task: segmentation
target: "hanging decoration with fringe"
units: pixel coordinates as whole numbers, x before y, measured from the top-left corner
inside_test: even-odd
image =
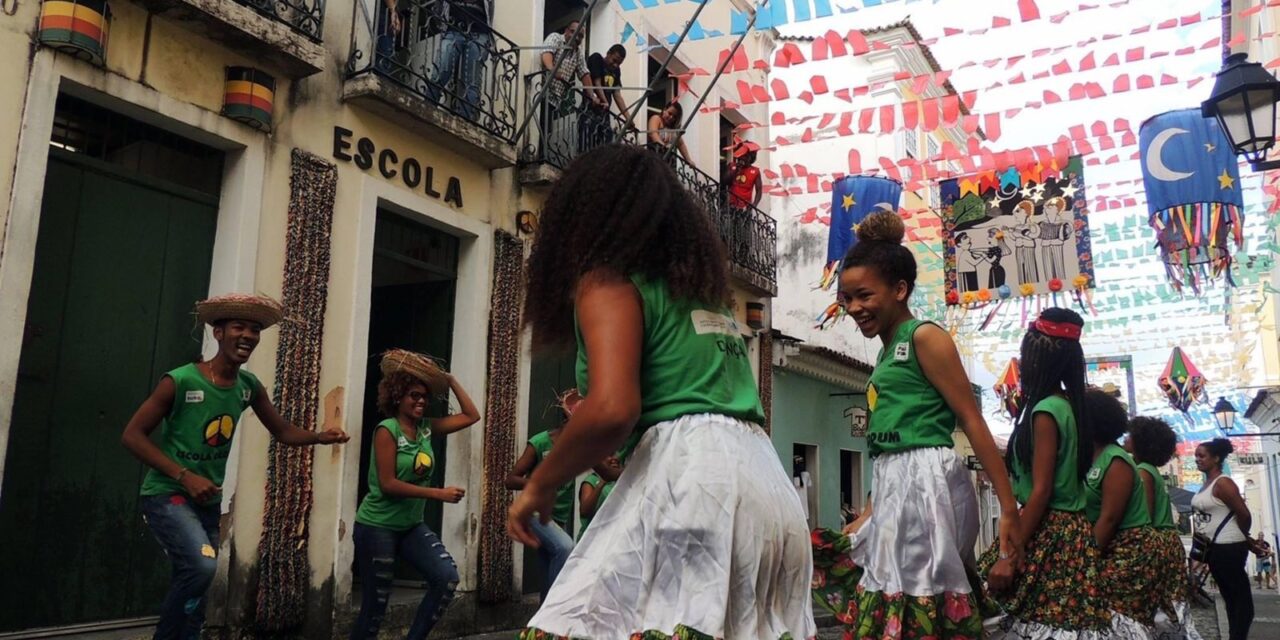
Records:
[[[1232,243],[1238,249],[1243,246],[1243,201],[1236,156],[1215,120],[1202,117],[1200,110],[1196,108],[1168,112],[1152,117],[1141,125],[1139,133],[1140,154],[1150,222],[1157,235],[1157,243],[1171,287],[1180,292],[1187,286],[1198,296],[1207,285],[1222,277],[1228,289],[1236,285],[1232,272]]]
[[[828,240],[827,257],[817,289],[829,290],[839,277],[844,257],[857,242],[857,226],[870,214],[877,211],[898,212],[902,186],[900,182],[884,178],[864,176],[848,176],[833,182],[832,189],[831,220]],[[824,309],[815,320],[817,329],[829,329],[844,314],[839,302],[833,302]]]
[[[1158,381],[1158,385],[1172,408],[1176,409],[1186,416],[1191,406],[1197,402],[1209,402],[1206,390],[1207,381],[1201,372],[1180,347],[1175,347],[1165,368]]]

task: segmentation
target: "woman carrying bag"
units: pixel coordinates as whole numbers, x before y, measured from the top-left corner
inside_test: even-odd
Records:
[[[1192,507],[1199,525],[1194,536],[1190,556],[1192,561],[1206,563],[1224,601],[1229,626],[1229,640],[1246,640],[1254,615],[1251,589],[1245,566],[1251,545],[1248,534],[1251,523],[1251,515],[1234,481],[1222,473],[1223,462],[1234,449],[1229,439],[1218,438],[1198,446],[1195,452],[1196,467],[1205,474],[1205,486],[1192,498]]]

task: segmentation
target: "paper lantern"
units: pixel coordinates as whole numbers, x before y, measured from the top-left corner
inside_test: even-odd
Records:
[[[37,37],[41,44],[69,54],[98,66],[104,65],[111,12],[107,0],[47,0],[42,4]]]
[[[275,86],[275,81],[272,76],[260,70],[248,67],[227,67],[224,100],[223,115],[262,131],[271,131]]]
[[[1200,371],[1185,354],[1180,347],[1175,347],[1165,368],[1158,381],[1158,385],[1172,407],[1185,414],[1196,401],[1207,402],[1206,386],[1207,382]]]

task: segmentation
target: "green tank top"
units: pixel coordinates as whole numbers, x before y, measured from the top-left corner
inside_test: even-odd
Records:
[[[1148,463],[1141,463],[1136,466],[1139,471],[1145,470],[1153,477],[1154,499],[1154,510],[1151,514],[1151,525],[1158,529],[1176,529],[1172,514],[1172,507],[1165,481],[1157,468]]]
[[[596,488],[600,488],[600,494],[597,499],[596,508],[596,514],[603,506],[605,501],[611,493],[615,485],[615,482],[604,483],[603,478],[593,472],[584,479],[584,483]],[[580,515],[580,524],[578,534],[578,540],[583,536],[594,516]],[[603,482],[603,488],[600,487]]]
[[[952,435],[957,423],[955,414],[938,391],[926,378],[918,362],[913,341],[914,332],[924,323],[916,318],[902,323],[891,341],[881,353],[871,376],[867,392],[869,420],[867,437],[871,456],[920,448],[943,447],[950,448],[954,446]]]
[[[571,524],[574,502],[574,483],[571,481],[557,488],[556,497],[551,518],[567,532],[571,531],[570,522]],[[535,469],[551,452],[553,443],[549,432],[545,431],[534,435],[527,443],[535,450]]]
[[[687,415],[704,413],[719,414],[763,425],[764,414],[746,346],[739,326],[727,309],[708,306],[695,301],[673,299],[664,282],[633,275],[630,279],[642,297],[644,332],[641,372],[641,415],[637,425],[638,430]],[[588,396],[588,357],[580,329],[576,326],[578,347],[576,366],[577,388],[584,397]]]
[[[253,374],[241,369],[233,387],[217,387],[201,373],[194,362],[165,373],[175,384],[175,393],[172,407],[161,423],[158,447],[164,454],[191,472],[200,475],[221,488],[232,441],[243,411],[251,406],[260,387],[259,381]],[[177,494],[186,495],[181,483],[154,469],[147,469],[141,488],[141,495],[146,496]],[[216,495],[208,504],[217,504],[222,497]]]
[[[1071,405],[1064,397],[1053,395],[1039,402],[1033,409],[1033,414],[1045,413],[1051,416],[1057,425],[1058,439],[1052,494],[1049,505],[1050,509],[1068,512],[1084,511],[1085,499],[1080,487],[1077,463],[1078,447],[1078,431]],[[1033,473],[1030,461],[1024,461],[1014,453],[1011,468],[1014,494],[1019,503],[1026,505],[1033,488]]]
[[[1113,461],[1119,460],[1134,469],[1135,481],[1120,524],[1120,530],[1150,525],[1151,521],[1146,504],[1144,488],[1137,473],[1137,466],[1131,457],[1118,445],[1110,444],[1097,456],[1087,475],[1085,482],[1086,514],[1090,521],[1096,523],[1100,516],[1102,505],[1102,488],[1104,477]]]
[[[408,530],[423,522],[426,499],[387,496],[382,491],[378,477],[376,449],[371,446],[368,476],[368,492],[358,507],[355,520],[359,523],[397,531]],[[397,480],[423,487],[429,486],[433,474],[435,458],[431,442],[430,422],[426,418],[417,426],[417,440],[409,440],[404,434],[397,418],[388,418],[378,424],[373,433],[380,429],[386,429],[396,442],[395,475]]]

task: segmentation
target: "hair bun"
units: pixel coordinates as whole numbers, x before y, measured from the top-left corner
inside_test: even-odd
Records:
[[[892,244],[901,244],[905,235],[905,226],[901,218],[894,212],[881,210],[870,214],[857,226],[857,236],[860,241],[867,242],[880,242]]]
[[[1216,438],[1210,442],[1214,445],[1214,448],[1226,455],[1234,452],[1234,446],[1230,439],[1226,438]]]

